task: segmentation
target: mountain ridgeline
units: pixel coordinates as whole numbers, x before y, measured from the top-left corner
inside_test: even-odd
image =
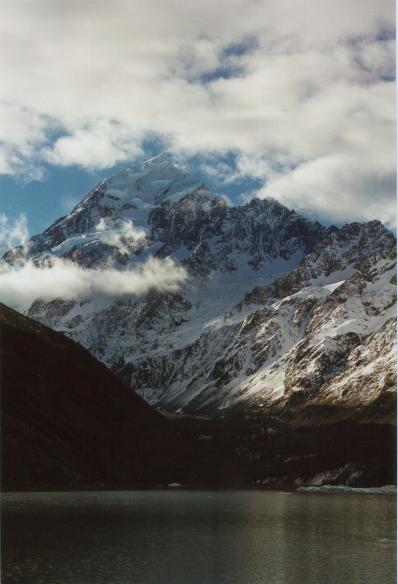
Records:
[[[387,398],[394,388],[395,249],[395,238],[380,222],[350,223],[338,229],[310,221],[270,199],[254,199],[244,206],[228,207],[223,198],[212,195],[194,176],[160,156],[134,169],[127,169],[100,183],[73,210],[30,241],[30,256],[34,259],[56,256],[71,260],[86,268],[101,268],[111,265],[121,270],[139,265],[149,257],[172,259],[187,270],[188,280],[177,293],[149,292],[144,298],[125,294],[68,301],[34,302],[27,314],[78,341],[151,404],[162,410],[212,415],[241,407],[272,412],[301,424],[317,419],[320,408],[333,417],[378,416],[385,422],[393,412],[374,411],[374,404]],[[125,227],[130,221],[135,229],[129,232]]]
[[[171,260],[186,271],[187,278],[177,291],[166,292],[153,289],[143,295],[120,293],[88,296],[77,300],[58,298],[48,301],[37,298],[26,311],[26,315],[77,341],[155,409],[169,414],[179,430],[201,436],[220,436],[218,423],[238,451],[239,440],[258,462],[249,472],[250,480],[264,473],[268,453],[275,447],[291,455],[292,439],[274,439],[276,435],[287,437],[286,428],[297,438],[297,459],[317,462],[307,468],[308,473],[319,471],[323,455],[326,461],[337,443],[335,466],[353,460],[337,437],[357,437],[362,446],[354,449],[364,465],[365,428],[383,445],[395,420],[396,382],[396,240],[390,231],[378,221],[327,227],[306,218],[271,199],[253,199],[244,205],[231,207],[186,170],[159,156],[137,167],[125,170],[101,182],[69,213],[29,240],[27,247],[10,250],[1,261],[15,266],[28,259],[38,266],[60,257],[85,269],[126,271],[140,266],[151,257],[161,262]],[[308,445],[308,436],[326,447],[317,456]],[[217,447],[228,459],[226,443]],[[277,464],[267,474],[283,472]],[[247,445],[250,436],[256,436],[255,444]],[[291,480],[297,470],[286,471]],[[381,453],[374,451],[374,463]]]

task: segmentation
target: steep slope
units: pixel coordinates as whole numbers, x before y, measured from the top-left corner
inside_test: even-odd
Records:
[[[148,370],[158,372],[167,369],[163,376],[169,380],[169,385],[160,399],[160,404],[169,409],[181,407],[188,411],[208,412],[239,406],[252,407],[293,419],[293,413],[310,405],[316,396],[319,403],[335,403],[334,415],[344,418],[365,410],[382,397],[395,400],[395,358],[396,340],[394,324],[396,311],[395,259],[372,259],[363,263],[346,281],[317,286],[309,286],[280,300],[267,298],[267,305],[241,305],[220,321],[212,323],[196,342],[185,349],[173,352],[172,359],[149,363]],[[394,421],[396,411],[391,406],[384,421]],[[145,387],[146,378],[141,380],[141,387]]]
[[[23,316],[5,306],[0,304],[2,440],[2,488],[6,490],[19,489],[63,489],[70,488],[143,486],[189,479],[191,465],[197,456],[195,447],[190,440],[150,407],[130,389],[126,387],[103,365],[99,363],[84,349],[76,343],[38,323]]]
[[[391,392],[394,366],[393,347],[387,333],[395,313],[395,237],[378,221],[327,228],[305,218],[274,201],[253,199],[249,204],[230,208],[222,198],[215,196],[190,173],[159,156],[138,167],[121,172],[97,185],[72,211],[29,242],[28,249],[11,250],[3,260],[15,264],[25,255],[37,264],[55,255],[95,269],[111,266],[123,270],[152,257],[173,259],[186,269],[190,278],[177,294],[153,292],[142,298],[125,295],[85,298],[79,301],[34,302],[29,315],[77,340],[156,408],[194,413],[222,413],[231,408],[256,408],[304,424],[310,414],[303,403],[318,411],[323,402],[339,404],[333,415],[338,419],[349,417],[359,408],[366,415]],[[372,371],[369,345],[377,351],[378,374]],[[340,399],[346,377],[354,389]],[[382,418],[391,422],[393,415],[391,408]],[[359,362],[368,364],[359,375]],[[380,375],[390,381],[383,385]],[[358,390],[366,382],[366,392]]]

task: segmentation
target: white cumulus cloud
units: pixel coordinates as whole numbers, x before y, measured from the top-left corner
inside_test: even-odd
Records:
[[[52,258],[50,262],[38,265],[30,261],[25,262],[23,266],[18,268],[3,265],[0,272],[0,302],[22,309],[27,309],[35,300],[50,301],[55,299],[72,300],[81,300],[97,295],[142,295],[151,290],[157,290],[163,292],[176,292],[187,279],[187,272],[168,258],[160,260],[152,258],[133,268],[124,270],[108,269],[97,270],[93,269],[86,269],[72,262],[59,258]]]
[[[96,226],[96,231],[101,233],[101,241],[113,247],[117,247],[122,254],[126,254],[131,253],[140,246],[146,239],[146,233],[143,229],[134,226],[131,220],[124,221],[119,224],[109,224],[103,217]]]
[[[151,258],[122,270],[109,266],[97,269],[85,268],[74,262],[58,257],[45,257],[33,259],[29,257],[29,235],[26,218],[23,214],[14,220],[0,213],[0,254],[10,250],[15,252],[12,262],[0,259],[0,302],[25,311],[35,300],[48,301],[57,299],[77,301],[100,295],[104,296],[119,295],[143,295],[152,290],[163,292],[176,292],[187,281],[188,275],[185,269],[169,258]],[[145,239],[145,232],[133,225],[131,221],[125,221],[112,229],[103,218],[96,227],[102,241],[117,248],[123,253],[129,253]]]
[[[392,222],[395,215],[395,82],[394,2],[390,0],[303,0],[260,0],[178,1],[84,0],[42,0],[35,2],[4,0],[0,28],[0,71],[5,82],[0,87],[0,152],[0,172],[42,178],[44,164],[75,165],[88,169],[106,168],[139,155],[147,137],[161,137],[176,156],[235,153],[242,173],[259,178],[265,183],[262,192],[335,219],[378,218]]]
[[[12,219],[4,214],[0,214],[0,255],[17,246],[21,246],[22,248],[26,248],[29,235],[26,216],[24,214],[20,214],[16,219]]]

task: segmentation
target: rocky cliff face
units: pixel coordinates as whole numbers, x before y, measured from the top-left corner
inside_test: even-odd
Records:
[[[99,184],[71,212],[30,241],[29,253],[34,262],[57,255],[89,268],[115,267],[121,271],[150,257],[171,258],[186,268],[190,278],[177,294],[153,292],[142,298],[124,295],[87,298],[80,302],[57,300],[48,303],[36,302],[29,308],[29,315],[77,340],[157,408],[175,411],[217,413],[230,409],[245,408],[277,414],[295,424],[318,423],[322,419],[360,417],[391,422],[395,363],[394,351],[395,285],[395,238],[379,221],[328,228],[314,221],[310,221],[270,199],[231,208],[192,175],[160,156],[137,168],[125,170]],[[12,263],[18,255],[15,250],[3,259]]]

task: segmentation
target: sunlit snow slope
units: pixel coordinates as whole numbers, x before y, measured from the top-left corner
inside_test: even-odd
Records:
[[[387,422],[392,419],[395,361],[395,238],[380,222],[354,223],[338,228],[327,228],[288,209],[271,199],[251,201],[239,207],[228,207],[223,198],[215,196],[189,172],[160,155],[138,167],[120,172],[96,186],[73,210],[30,241],[29,256],[39,262],[45,257],[59,256],[89,268],[111,267],[123,270],[142,263],[149,257],[170,258],[185,268],[189,278],[177,294],[151,292],[143,298],[129,295],[97,296],[76,301],[34,302],[28,314],[78,341],[158,408],[179,411],[215,413],[242,406],[277,413],[298,424],[328,419],[360,416]],[[11,263],[16,253],[4,257]]]

